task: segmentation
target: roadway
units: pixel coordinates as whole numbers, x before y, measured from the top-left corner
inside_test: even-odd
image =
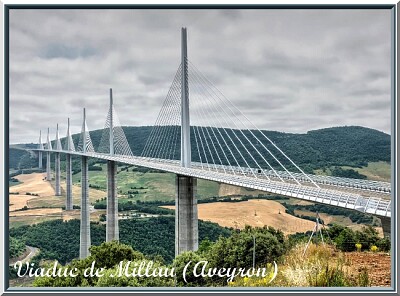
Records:
[[[390,193],[385,188],[389,187],[383,182],[377,183],[378,185],[374,187],[373,185],[363,188],[359,185],[361,180],[355,179],[353,183],[348,181],[353,179],[344,178],[349,182],[332,182],[332,179],[324,184],[323,179],[315,180],[321,184],[315,185],[307,177],[298,184],[293,180],[288,179],[283,182],[277,177],[272,177],[267,178],[264,174],[254,174],[251,172],[244,173],[238,168],[241,173],[230,173],[225,169],[221,167],[215,170],[207,169],[196,163],[192,164],[192,167],[188,168],[180,167],[180,161],[149,158],[134,156],[111,155],[93,152],[84,153],[76,151],[50,150],[50,152],[68,153],[72,155],[81,156],[85,156],[100,159],[114,161],[137,166],[150,168],[158,170],[228,184],[263,191],[318,203],[331,205],[359,211],[383,217],[391,217],[391,208]],[[49,152],[49,150],[43,149],[31,149],[37,151]],[[361,184],[372,184],[367,181]]]

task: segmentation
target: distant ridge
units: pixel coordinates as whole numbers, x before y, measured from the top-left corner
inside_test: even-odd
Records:
[[[390,162],[391,154],[391,137],[386,133],[376,130],[359,126],[343,126],[339,127],[335,127],[312,130],[304,134],[287,133],[274,131],[263,131],[266,135],[299,165],[303,169],[307,172],[312,172],[313,170],[331,166],[350,166],[357,167],[366,166],[368,162],[372,162],[381,161]],[[134,155],[140,155],[153,126],[124,126],[123,128],[131,148]],[[20,168],[29,167],[37,162],[28,161],[30,157],[25,154],[28,153],[20,149],[22,147],[35,147],[35,145],[29,144],[20,144],[17,149],[10,147],[10,167],[14,168],[19,164]],[[94,147],[98,146],[101,138],[102,130],[90,131]],[[76,144],[78,141],[78,134],[74,134],[73,139]],[[195,162],[196,153],[192,153]]]

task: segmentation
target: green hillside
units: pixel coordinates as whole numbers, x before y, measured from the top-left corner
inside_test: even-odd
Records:
[[[389,163],[391,155],[390,152],[391,142],[390,135],[384,133],[376,130],[357,126],[347,126],[343,127],[335,127],[310,131],[305,134],[284,133],[272,131],[262,131],[267,136],[279,147],[297,164],[304,170],[309,173],[314,173],[315,170],[333,167],[341,167],[345,166],[358,168],[365,167],[372,162],[382,162]],[[152,127],[146,126],[140,127],[122,127],[125,133],[134,155],[140,155],[143,150],[148,137],[151,131]],[[10,168],[27,168],[36,166],[36,160],[34,161],[20,150],[10,147]],[[94,147],[98,147],[103,129],[90,132]],[[279,155],[269,142],[263,137],[259,131],[253,131],[262,141],[264,145],[272,151],[275,155]],[[199,161],[195,141],[192,136],[192,161]],[[291,168],[291,164],[282,157],[280,159],[286,167]],[[246,143],[244,136],[236,130],[236,136]],[[79,134],[74,134],[73,139],[77,146],[79,139]],[[263,162],[260,156],[254,155],[256,161],[262,164]],[[247,137],[251,138],[250,132],[243,132]],[[175,154],[180,156],[179,145],[177,145],[178,152]],[[248,160],[250,165],[255,166],[252,160]],[[245,150],[242,146],[241,151],[245,155]],[[336,170],[341,174],[344,174],[341,170]],[[216,154],[213,158],[217,159]],[[240,163],[242,166],[246,163]],[[237,158],[240,159],[239,154]]]

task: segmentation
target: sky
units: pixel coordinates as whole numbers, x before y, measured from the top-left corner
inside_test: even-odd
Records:
[[[359,125],[390,133],[391,126],[390,113],[390,10],[157,10],[65,10],[61,9],[45,10],[10,10],[9,44],[10,56],[10,143],[37,142],[40,129],[44,140],[49,126],[52,139],[55,135],[56,124],[60,123],[60,135],[65,137],[67,120],[70,116],[72,133],[79,133],[82,123],[82,107],[86,108],[89,130],[103,129],[108,109],[109,88],[113,88],[114,102],[121,124],[137,126],[154,124],[180,62],[181,26],[188,29],[188,58],[212,83],[260,129],[297,133],[334,126]]]

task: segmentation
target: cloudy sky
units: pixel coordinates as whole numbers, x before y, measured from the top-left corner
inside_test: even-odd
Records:
[[[54,137],[56,122],[60,123],[60,135],[65,136],[67,117],[71,117],[72,133],[81,131],[82,108],[86,106],[89,130],[103,128],[107,110],[109,88],[113,87],[116,110],[123,125],[153,125],[180,63],[180,27],[188,27],[188,53],[190,61],[260,128],[287,132],[302,133],[309,130],[335,126],[360,125],[390,133],[390,10],[118,10],[10,10],[10,143],[37,142],[40,128],[43,133],[49,125]]]

